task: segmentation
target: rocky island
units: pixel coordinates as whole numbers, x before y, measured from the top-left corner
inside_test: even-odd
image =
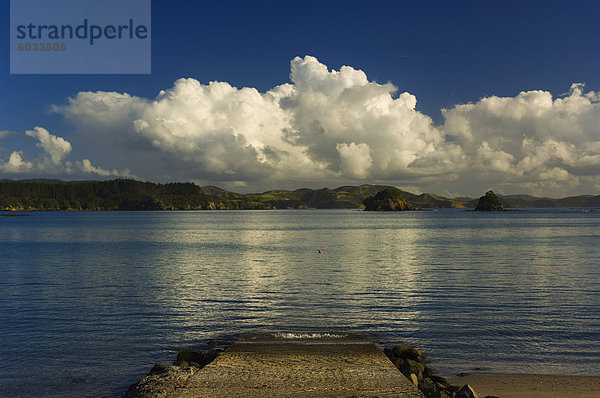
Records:
[[[485,195],[480,198],[478,203],[474,210],[475,211],[504,211],[506,210],[496,195],[493,190],[489,190]]]
[[[371,196],[365,198],[362,203],[365,205],[365,211],[401,211],[416,210],[409,202],[405,200],[401,190],[393,188],[387,188]]]

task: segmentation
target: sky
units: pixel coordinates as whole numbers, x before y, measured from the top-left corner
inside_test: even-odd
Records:
[[[414,192],[429,192],[447,196],[479,196],[490,188],[500,193],[559,197],[580,194],[600,194],[600,2],[590,1],[314,1],[214,1],[152,0],[151,74],[69,74],[10,75],[9,1],[1,2],[0,25],[5,27],[0,50],[0,142],[0,179],[55,178],[66,180],[95,180],[122,177],[160,182],[194,182],[242,192],[258,192],[276,188],[315,188],[372,183],[393,185]]]

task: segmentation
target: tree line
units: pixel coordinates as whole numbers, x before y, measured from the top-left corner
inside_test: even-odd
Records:
[[[218,209],[265,209],[270,208],[270,204],[255,200],[244,195],[235,194],[224,191],[210,195],[204,192],[202,187],[192,183],[173,183],[161,184],[125,179],[116,179],[107,181],[66,182],[49,180],[38,180],[18,181],[6,180],[0,181],[0,209],[7,210],[195,210]]]

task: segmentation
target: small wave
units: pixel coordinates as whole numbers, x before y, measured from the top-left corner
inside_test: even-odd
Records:
[[[349,336],[346,334],[321,333],[303,333],[281,332],[276,333],[272,333],[274,338],[291,339],[312,339],[335,338],[344,338]]]

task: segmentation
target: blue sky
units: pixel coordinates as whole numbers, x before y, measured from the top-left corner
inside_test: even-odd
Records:
[[[9,57],[0,60],[0,132],[0,166],[16,151],[29,168],[0,168],[0,177],[15,178],[44,177],[70,179],[110,178],[125,174],[144,179],[211,183],[242,191],[279,187],[334,186],[344,183],[378,182],[447,194],[475,194],[492,186],[500,191],[558,195],[574,192],[600,193],[600,176],[592,172],[600,155],[595,148],[600,139],[597,94],[600,89],[600,3],[595,1],[404,1],[253,2],[153,1],[152,6],[152,73],[148,75],[9,75]],[[405,91],[416,98],[416,105],[408,115],[400,114],[382,128],[383,116],[376,120],[370,114],[356,120],[373,122],[362,130],[330,123],[342,98],[337,90],[321,92],[331,108],[329,116],[314,114],[315,107],[286,108],[280,119],[293,120],[279,129],[295,130],[297,154],[284,161],[282,157],[294,151],[286,137],[278,147],[276,138],[263,139],[254,129],[238,123],[209,133],[198,126],[182,135],[198,150],[184,153],[185,145],[168,147],[157,142],[157,130],[139,131],[148,147],[142,151],[132,140],[121,139],[142,114],[107,125],[92,124],[75,104],[66,102],[82,92],[123,93],[152,102],[162,89],[175,91],[178,78],[193,78],[201,87],[215,80],[237,88],[251,87],[263,94],[284,83],[312,86],[318,65],[325,65],[330,73],[346,66],[366,74],[367,84],[359,79],[344,88],[360,87],[397,99]],[[501,109],[526,103],[527,112],[537,114],[530,105],[544,102],[549,92],[553,101],[576,94],[590,102],[570,119],[560,116],[573,107],[557,102],[544,115],[515,124],[515,113],[498,113],[498,101],[481,101],[490,98],[506,98]],[[43,167],[43,161],[50,153],[42,144],[41,133],[24,134],[38,126],[72,145],[60,161],[75,164],[87,158],[102,174],[94,173],[91,168]],[[214,165],[222,160],[206,157],[213,144],[226,153],[232,144],[219,141],[217,135],[235,134],[238,154],[224,163],[245,159],[241,164]],[[397,150],[389,154],[372,135],[374,131],[388,131]],[[178,118],[194,124],[199,117],[177,107],[174,101],[169,115],[182,111]],[[291,64],[299,56],[296,68],[310,71],[294,82],[290,80]],[[0,25],[9,26],[9,7],[6,1],[0,10]],[[322,149],[312,140],[315,124],[325,136]],[[549,126],[562,124],[578,126],[577,131],[554,131]],[[312,96],[293,92],[294,101],[318,101]],[[305,174],[287,170],[300,161],[308,170]],[[369,103],[365,90],[353,115]],[[0,50],[9,54],[9,39],[6,31]],[[488,165],[489,172],[472,175],[472,169]],[[503,135],[508,128],[505,139],[497,142],[485,134]],[[380,160],[387,156],[402,158],[398,163]],[[402,124],[425,123],[414,131]],[[248,107],[260,106],[260,112],[272,112],[250,100]],[[247,101],[236,90],[233,102]],[[381,89],[388,83],[394,84],[398,91]],[[558,158],[548,154],[571,150]],[[455,110],[444,118],[441,109]],[[471,102],[472,109],[455,108]],[[108,143],[118,146],[113,155]],[[572,83],[585,83],[573,91]],[[518,99],[522,91],[534,93]],[[573,158],[588,159],[578,164]],[[127,148],[131,148],[130,164]]]

